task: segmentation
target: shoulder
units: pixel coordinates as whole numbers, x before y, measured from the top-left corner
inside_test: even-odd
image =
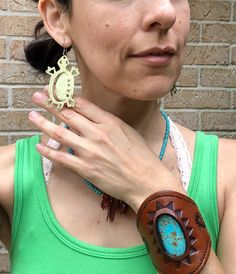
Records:
[[[236,192],[236,140],[224,139],[219,139],[218,170],[219,175],[218,177],[220,181],[220,183],[225,184],[225,187],[226,191],[230,191],[234,189],[235,189]]]
[[[236,229],[236,222],[232,221],[236,219],[236,198],[235,200],[236,192],[236,140],[219,139],[219,146],[218,169],[218,187],[223,189],[224,203],[224,208],[222,214],[222,220],[221,224],[220,235],[218,243],[218,251],[219,257],[227,272],[234,273],[231,271],[236,269],[236,263],[232,264],[231,263],[234,259],[236,255],[236,240],[233,236]]]
[[[0,147],[0,204],[8,214],[9,215],[12,213],[13,205],[14,180],[14,173],[15,151],[15,144],[11,144],[13,145],[4,146]]]

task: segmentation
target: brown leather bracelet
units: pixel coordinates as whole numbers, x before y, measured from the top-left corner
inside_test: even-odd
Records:
[[[152,261],[157,270],[161,273],[171,274],[178,273],[184,274],[199,273],[205,265],[209,256],[211,248],[211,240],[203,219],[195,202],[188,197],[180,193],[172,191],[160,191],[149,196],[142,204],[137,213],[137,226],[140,233],[149,250]]]

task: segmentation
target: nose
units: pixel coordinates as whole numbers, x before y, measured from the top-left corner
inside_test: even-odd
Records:
[[[174,1],[166,0],[146,0],[145,3],[145,7],[143,7],[144,16],[143,19],[142,27],[144,31],[149,31],[157,29],[163,30],[167,30],[171,28],[174,24],[176,20],[176,9],[172,2]]]

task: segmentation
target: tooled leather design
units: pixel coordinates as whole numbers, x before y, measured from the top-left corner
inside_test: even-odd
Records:
[[[195,202],[188,197],[180,193],[172,191],[162,191],[153,194],[144,201],[139,210],[137,216],[137,226],[140,233],[149,250],[152,261],[154,265],[160,273],[172,274],[179,273],[183,274],[200,273],[206,263],[210,253],[211,247],[211,240],[203,219]],[[182,256],[178,257],[171,256],[163,249],[155,227],[155,223],[156,217],[162,214],[167,214],[172,216],[176,219],[182,230],[186,240],[186,251]]]

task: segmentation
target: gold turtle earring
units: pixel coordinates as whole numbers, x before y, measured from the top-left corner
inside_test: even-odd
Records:
[[[50,75],[51,76],[50,78],[48,90],[49,96],[48,102],[49,106],[56,105],[57,109],[62,109],[66,104],[67,106],[68,107],[73,107],[75,106],[75,102],[73,98],[74,90],[75,83],[74,78],[80,74],[78,69],[73,66],[72,66],[70,70],[68,70],[69,61],[66,55],[67,53],[67,49],[65,48],[63,43],[63,54],[61,58],[59,59],[57,63],[59,67],[59,71],[58,69],[57,71],[55,67],[48,67],[46,71],[46,73]]]

